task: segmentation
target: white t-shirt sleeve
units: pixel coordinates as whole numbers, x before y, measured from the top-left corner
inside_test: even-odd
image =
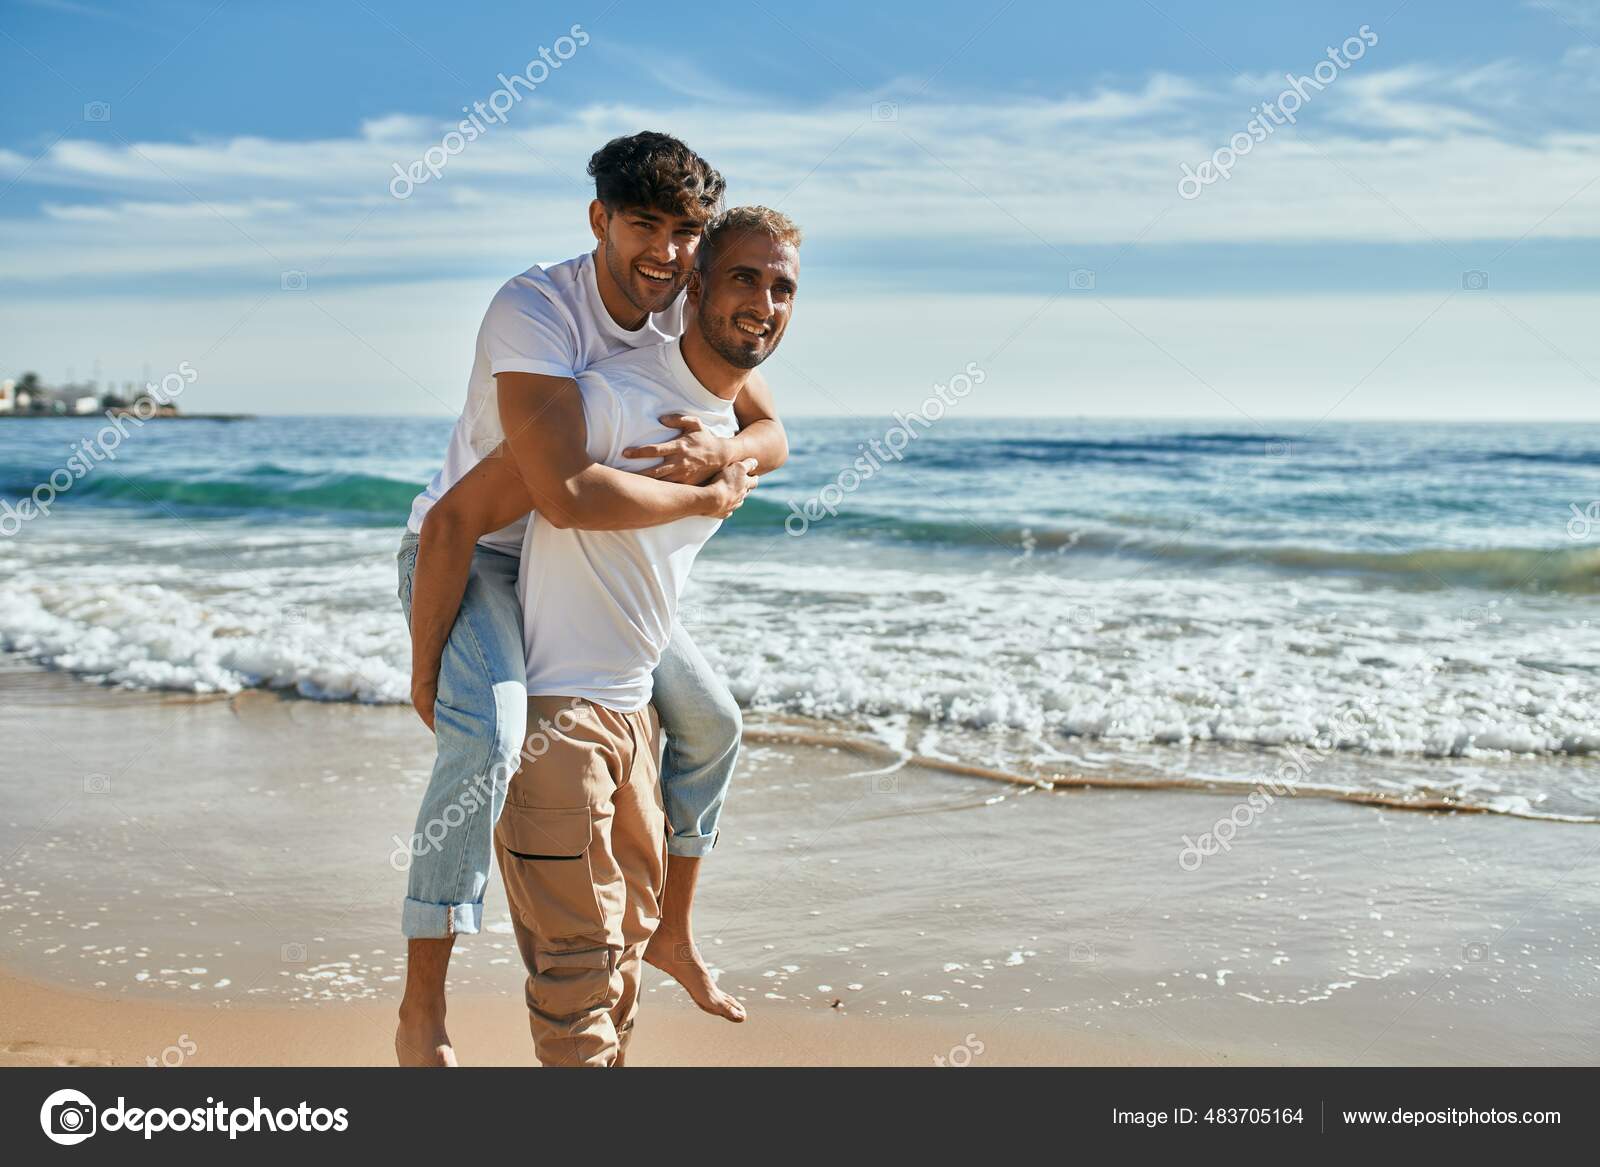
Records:
[[[577,379],[583,403],[587,433],[587,453],[594,462],[603,465],[614,465],[620,457],[622,445],[622,422],[619,400],[605,378],[591,371],[580,375]]]
[[[491,302],[482,324],[481,333],[492,376],[509,371],[559,377],[572,377],[579,364],[579,341],[574,327],[556,304],[537,290],[512,283],[503,287]]]

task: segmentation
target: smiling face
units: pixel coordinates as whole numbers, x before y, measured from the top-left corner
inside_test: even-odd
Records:
[[[718,242],[715,257],[690,288],[696,326],[712,350],[728,364],[745,370],[756,368],[776,350],[789,321],[798,287],[799,258],[796,246],[757,230],[746,230]]]
[[[650,208],[620,208],[612,213],[596,199],[590,209],[591,223],[611,284],[641,316],[662,311],[670,306],[687,283],[704,225],[703,220]]]

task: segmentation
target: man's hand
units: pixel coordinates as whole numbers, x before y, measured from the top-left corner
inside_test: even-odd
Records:
[[[707,487],[711,499],[709,515],[721,519],[729,518],[743,503],[748,495],[756,486],[759,480],[753,473],[758,464],[753,457],[728,464]]]
[[[645,476],[688,485],[705,483],[730,465],[730,444],[727,440],[705,430],[700,418],[671,412],[658,418],[662,424],[682,431],[682,436],[660,443],[630,447],[621,451],[624,457],[642,459],[656,457],[663,459],[660,464],[640,472]]]
[[[434,731],[434,710],[437,697],[437,679],[432,680],[414,680],[411,689],[412,705],[430,732]]]

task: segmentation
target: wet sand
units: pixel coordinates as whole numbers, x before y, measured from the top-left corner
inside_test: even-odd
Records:
[[[896,761],[889,753],[772,723],[755,724],[696,911],[703,949],[753,1018],[739,1028],[698,1015],[673,984],[653,980],[640,1022],[635,1064],[1359,1064],[1591,1064],[1600,1059],[1600,828],[1489,816],[1400,811],[1310,798],[1279,799],[1191,871],[1179,853],[1239,804],[1238,794],[1098,788],[1048,791]],[[202,1064],[386,1064],[403,963],[395,837],[408,838],[429,760],[429,737],[408,710],[314,703],[259,693],[216,699],[108,690],[9,661],[0,672],[0,741],[6,742],[0,834],[0,1063],[180,1061]],[[454,1036],[469,1064],[531,1064],[518,965],[497,880],[486,902],[487,931],[461,941],[452,975]]]
[[[392,1065],[393,1011],[388,1002],[344,1002],[280,1008],[217,1003],[204,1009],[172,1002],[110,1001],[0,975],[0,1065],[49,1066],[121,1066]],[[651,1000],[628,1054],[633,1066],[931,1066],[937,1057],[956,1065],[1149,1065],[1186,1064],[1176,1050],[1123,1040],[1040,1029],[1025,1018],[987,1020],[982,1035],[931,1018],[883,1019],[835,1009],[821,1014],[759,1009],[739,1027],[704,1016],[686,1002]],[[520,996],[460,995],[451,1006],[450,1029],[464,1066],[531,1066],[535,1064]]]

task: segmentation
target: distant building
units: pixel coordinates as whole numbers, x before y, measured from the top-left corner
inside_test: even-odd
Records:
[[[102,393],[99,379],[78,383],[70,382],[53,386],[44,385],[35,374],[29,373],[20,378],[0,381],[0,414],[40,416],[90,416],[103,412],[115,415],[131,414],[143,418],[180,416],[176,403],[162,400],[146,390],[137,390],[134,382],[125,382],[126,396],[117,392],[114,382],[108,383]]]

